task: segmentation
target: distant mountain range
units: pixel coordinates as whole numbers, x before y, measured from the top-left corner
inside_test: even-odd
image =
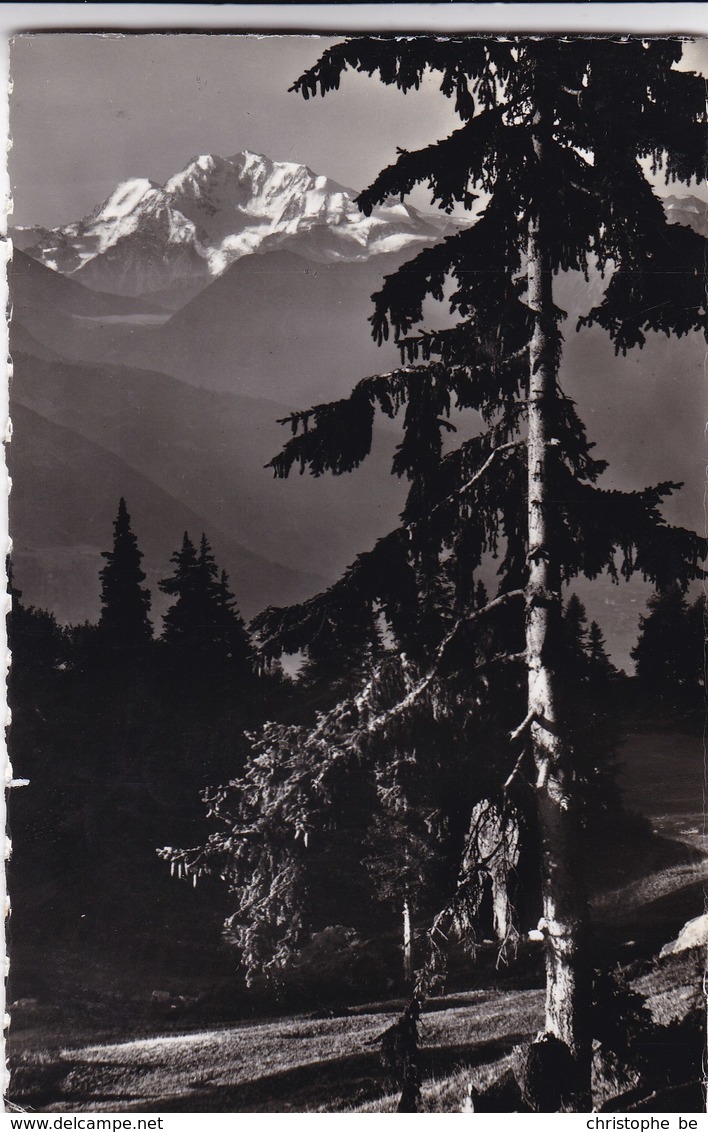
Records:
[[[397,365],[398,353],[390,343],[377,350],[369,334],[370,297],[387,274],[460,223],[443,216],[425,216],[399,203],[387,203],[366,220],[353,205],[353,193],[302,166],[245,153],[232,158],[199,157],[160,187],[146,181],[125,182],[85,220],[55,229],[25,228],[13,232],[11,351],[14,363],[11,522],[17,583],[27,600],[49,607],[65,622],[98,615],[100,551],[109,547],[118,496],[126,495],[159,613],[164,604],[155,582],[169,571],[169,556],[184,532],[207,533],[247,616],[267,605],[302,600],[339,575],[344,566],[395,523],[406,486],[388,473],[397,433],[388,421],[377,436],[372,457],[352,476],[275,480],[263,466],[289,436],[277,422],[292,409],[341,396],[361,377]],[[576,399],[600,455],[611,460],[609,484],[635,488],[658,479],[686,480],[687,488],[666,507],[671,520],[694,526],[701,519],[704,344],[694,335],[677,341],[651,336],[645,348],[619,360],[598,328],[574,334],[575,316],[589,305],[587,284],[571,274],[558,280],[558,304],[569,312],[562,378],[565,390]],[[625,664],[648,589],[640,580],[625,590],[606,584],[579,588],[592,616],[600,621],[620,662]],[[669,219],[706,232],[706,206],[695,197],[671,197],[663,202]],[[428,323],[439,325],[442,311],[430,304]],[[604,286],[599,276],[590,280],[595,302]]]
[[[440,215],[423,216],[413,208],[400,202],[385,203],[364,218],[352,200],[356,194],[301,164],[274,161],[246,150],[228,158],[215,155],[198,156],[162,186],[141,177],[119,184],[109,198],[81,220],[49,230],[38,227],[16,227],[11,234],[14,244],[48,267],[73,276],[89,286],[129,296],[164,291],[173,298],[193,292],[244,256],[284,247],[318,263],[355,262],[375,255],[420,247],[459,227],[459,223]]]
[[[358,378],[399,365],[399,353],[391,342],[379,349],[372,340],[367,320],[371,312],[371,294],[381,286],[383,276],[396,270],[410,255],[385,253],[363,261],[316,264],[300,253],[279,249],[240,258],[162,324],[105,323],[98,317],[89,321],[82,348],[90,356],[130,359],[130,365],[163,369],[191,384],[269,398],[299,407],[305,402],[329,400],[346,393]]]
[[[206,531],[220,564],[227,569],[245,614],[253,615],[267,599],[285,603],[303,600],[339,574],[374,531],[381,535],[393,525],[403,497],[400,483],[387,474],[394,439],[381,433],[370,461],[351,477],[312,479],[298,476],[279,482],[264,465],[288,436],[276,421],[289,410],[272,402],[193,388],[167,375],[123,367],[38,359],[15,349],[13,387],[14,440],[11,447],[12,525],[18,582],[31,595],[48,592],[42,573],[53,579],[51,607],[68,620],[97,616],[99,551],[109,546],[117,498],[125,494],[146,559],[157,608],[165,608],[155,580],[170,573],[169,559],[187,528],[194,539]],[[62,545],[64,568],[81,570],[86,585],[82,604],[73,592],[70,604],[51,560],[53,546]],[[93,546],[93,578],[86,577],[82,563]],[[83,547],[72,567],[70,546]]]
[[[153,597],[153,620],[157,625],[168,601],[158,590],[157,581],[171,573],[170,556],[180,543],[185,529],[195,538],[206,528],[220,564],[229,570],[247,617],[261,607],[263,592],[278,593],[284,602],[299,600],[323,587],[327,579],[316,571],[306,572],[275,563],[240,544],[237,533],[226,532],[186,504],[177,491],[161,490],[154,479],[75,429],[61,425],[45,415],[41,401],[36,412],[15,397],[12,407],[14,441],[9,448],[8,465],[13,484],[10,505],[14,576],[25,602],[52,610],[64,624],[97,620],[100,609],[98,571],[103,566],[100,551],[111,547],[113,518],[121,494],[129,500],[132,521],[145,557],[146,578]]]
[[[708,237],[708,203],[694,196],[680,196],[670,195],[662,199],[668,222],[682,224],[690,227],[704,237]]]

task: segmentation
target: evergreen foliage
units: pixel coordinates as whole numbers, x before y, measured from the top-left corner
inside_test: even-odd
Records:
[[[100,571],[102,607],[99,624],[101,646],[110,654],[118,656],[144,648],[152,638],[152,627],[148,618],[150,606],[150,592],[142,586],[146,576],[141,567],[142,553],[138,548],[137,539],[131,528],[125,500],[120,498],[118,514],[114,524],[114,536],[113,551],[102,552],[102,557],[106,559],[106,566]]]
[[[401,527],[358,558],[335,587],[297,608],[266,611],[255,623],[267,651],[306,649],[317,625],[336,616],[342,629],[371,610],[381,614],[397,647],[424,667],[418,694],[404,696],[397,716],[439,693],[435,677],[469,628],[474,575],[491,555],[501,558],[498,600],[524,587],[527,609],[538,600],[529,590],[527,515],[523,506],[528,473],[524,435],[530,377],[544,364],[552,370],[542,403],[547,510],[553,519],[546,549],[557,620],[547,631],[544,649],[557,673],[567,665],[582,682],[589,678],[590,648],[584,610],[574,598],[560,620],[560,582],[607,571],[614,579],[638,573],[660,583],[685,585],[700,574],[705,541],[687,530],[668,527],[661,515],[661,501],[680,485],[667,483],[632,492],[608,491],[597,484],[606,464],[594,457],[582,423],[559,383],[562,314],[547,293],[541,311],[533,310],[529,272],[532,250],[539,258],[547,292],[558,271],[612,271],[604,298],[581,325],[602,324],[620,351],[642,343],[649,329],[678,334],[707,327],[702,275],[705,240],[686,229],[670,228],[636,161],[647,156],[671,180],[697,175],[704,165],[702,80],[670,69],[681,56],[681,43],[576,39],[364,39],[335,46],[294,87],[306,96],[335,89],[347,68],[363,71],[405,91],[418,87],[425,69],[440,72],[442,93],[453,100],[464,126],[450,137],[413,154],[404,152],[358,199],[364,213],[391,195],[405,196],[416,184],[427,184],[443,209],[474,206],[474,187],[492,195],[476,224],[420,254],[388,279],[374,297],[373,332],[379,342],[393,334],[401,349],[401,369],[361,380],[348,398],[289,416],[293,437],[272,463],[276,475],[286,476],[293,467],[340,474],[358,466],[369,452],[375,413],[404,414],[404,435],[391,469],[412,482]],[[442,444],[452,408],[481,412],[487,431],[447,452]],[[461,321],[442,331],[419,330],[427,297],[446,300]],[[610,108],[620,74],[629,104],[621,120]],[[592,664],[604,668],[601,640],[593,629]],[[474,687],[467,687],[468,708],[475,706]],[[677,273],[681,298],[672,293]],[[503,633],[515,635],[507,618]]]
[[[592,621],[588,627],[586,608],[575,593],[571,593],[563,609],[560,676],[569,693],[576,697],[579,690],[584,687],[588,693],[593,690],[605,694],[608,683],[616,674],[616,670],[609,657],[603,632],[597,622]]]
[[[229,579],[226,571],[222,570],[216,587],[214,609],[214,641],[224,660],[230,662],[245,671],[251,671],[254,660],[254,653],[246,627],[238,607],[236,599],[229,587]]]
[[[26,606],[22,601],[22,591],[15,586],[12,563],[8,557],[7,564],[8,590],[11,602],[7,618],[7,643],[11,658],[11,678],[9,682],[10,700],[16,687],[21,686],[25,691],[25,683],[35,679],[46,680],[51,678],[51,674],[66,664],[70,645],[66,632],[59,625],[51,612],[32,606]]]
[[[362,822],[357,822],[352,770],[353,751],[332,751],[330,735],[310,734],[301,727],[268,723],[253,745],[253,753],[242,776],[205,796],[208,812],[218,826],[204,846],[192,851],[165,849],[160,852],[182,876],[196,879],[205,872],[221,873],[237,897],[238,908],[228,921],[228,931],[239,947],[249,979],[261,972],[271,975],[278,972],[306,941],[311,931],[339,921],[335,910],[333,919],[317,920],[315,891],[335,902],[342,899],[351,907],[357,897],[347,863],[352,863],[352,833]],[[335,845],[310,840],[321,824],[337,830]]]
[[[182,568],[191,561],[212,592],[210,639],[198,657],[210,656],[203,681],[193,666],[176,667],[171,647],[128,646],[118,612],[132,569],[133,593],[142,591],[140,557],[125,506],[121,501],[114,549],[103,572],[106,623],[61,627],[50,612],[25,605],[8,566],[12,604],[8,620],[8,638],[12,656],[8,695],[14,718],[8,744],[15,777],[29,779],[29,787],[12,791],[8,804],[15,850],[9,880],[13,904],[13,938],[18,956],[32,953],[33,940],[47,940],[47,955],[67,952],[85,964],[100,955],[115,969],[139,971],[147,961],[163,972],[147,978],[171,977],[170,962],[183,962],[186,954],[208,962],[202,949],[208,943],[213,952],[225,911],[217,892],[176,892],[154,850],[164,838],[187,843],[208,837],[200,793],[242,772],[250,748],[244,732],[276,714],[288,703],[289,687],[280,677],[264,672],[257,681],[252,673],[250,642],[224,573],[218,574],[207,542],[178,556]]]
[[[175,602],[167,611],[164,617],[162,639],[165,643],[174,646],[187,648],[194,645],[199,635],[199,621],[200,605],[197,589],[198,562],[196,549],[185,531],[181,547],[172,554],[171,561],[174,565],[173,577],[161,580],[158,584],[162,592],[176,598]]]
[[[586,817],[596,760],[582,747],[587,715],[574,709],[562,671],[570,648],[581,684],[606,667],[600,630],[587,633],[583,608],[571,600],[563,620],[560,588],[578,576],[642,577],[679,592],[701,575],[706,540],[664,522],[661,502],[681,485],[666,482],[631,492],[601,486],[605,463],[596,458],[574,404],[561,387],[564,312],[553,302],[554,277],[564,271],[610,276],[603,298],[577,325],[604,328],[619,353],[643,344],[649,331],[679,335],[707,329],[703,237],[668,223],[639,163],[645,158],[670,181],[701,177],[706,169],[704,80],[672,68],[682,58],[680,41],[554,37],[357,37],[327,50],[293,87],[306,97],[335,90],[347,69],[363,72],[405,92],[418,88],[425,72],[436,72],[463,125],[451,136],[413,153],[404,151],[357,199],[363,213],[424,183],[442,209],[473,208],[476,190],[489,198],[474,224],[421,253],[388,278],[373,298],[372,333],[379,343],[393,335],[402,356],[399,369],[360,380],[348,397],[289,415],[292,436],[271,466],[283,478],[294,468],[338,475],[357,467],[369,455],[376,412],[403,417],[403,434],[391,470],[411,483],[400,526],[357,559],[332,588],[297,607],[267,610],[253,623],[266,657],[310,649],[326,624],[333,640],[354,640],[361,625],[378,624],[386,646],[363,683],[297,734],[268,727],[258,737],[250,793],[240,780],[223,789],[218,810],[225,823],[204,848],[164,851],[180,868],[222,872],[236,894],[243,955],[251,970],[285,961],[308,927],[306,871],[309,849],[327,839],[339,820],[329,784],[331,776],[358,774],[362,765],[396,799],[394,764],[418,751],[421,720],[475,754],[473,768],[466,776],[454,756],[424,757],[427,783],[447,764],[457,797],[444,816],[457,826],[457,878],[442,895],[448,901],[432,922],[431,941],[444,920],[468,934],[492,886],[496,929],[502,942],[519,931],[505,900],[528,831],[540,840],[547,984],[547,1032],[571,1048],[577,1078],[569,1083],[567,1105],[588,1103],[590,992],[576,836]],[[458,323],[437,331],[423,326],[425,299],[447,302]],[[452,410],[478,414],[480,433],[452,448]],[[478,606],[477,575],[498,559],[498,592]],[[265,768],[280,766],[273,806],[254,783]],[[416,843],[412,809],[402,806],[410,854]],[[523,672],[528,674],[528,706],[520,705]],[[244,823],[244,798],[253,797],[253,811]]]
[[[616,671],[608,655],[604,635],[598,623],[593,620],[590,624],[587,643],[587,665],[588,681],[593,688],[602,688],[608,679],[615,675]]]
[[[219,572],[208,539],[202,534],[198,553],[186,532],[181,546],[171,557],[175,568],[172,576],[159,582],[160,589],[176,599],[165,615],[162,640],[172,654],[193,665],[229,663],[243,674],[252,672],[253,655],[249,637],[234,596],[230,591],[226,571]]]
[[[703,680],[704,650],[704,602],[700,599],[690,608],[680,586],[672,585],[654,593],[648,602],[648,615],[640,617],[638,642],[630,654],[636,665],[636,673],[639,680],[652,687],[655,693],[665,697],[683,689],[696,688]]]

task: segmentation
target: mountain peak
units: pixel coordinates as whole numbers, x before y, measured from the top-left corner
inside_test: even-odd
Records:
[[[168,195],[180,191],[186,183],[203,181],[213,176],[218,170],[222,170],[230,164],[230,160],[214,154],[201,154],[190,159],[182,170],[175,174],[165,182],[164,190]]]
[[[91,214],[92,219],[109,221],[122,219],[133,213],[138,205],[148,198],[157,196],[162,193],[161,186],[147,178],[133,178],[120,183],[107,199]]]
[[[245,149],[226,159],[232,164],[253,165],[253,164],[270,165],[275,163],[265,155],[248,149]]]
[[[400,201],[383,202],[368,218],[361,215],[354,202],[355,192],[295,161],[276,161],[266,155],[245,149],[228,157],[210,153],[198,154],[161,186],[142,176],[121,182],[106,200],[81,221],[52,230],[23,233],[22,246],[43,263],[66,274],[80,273],[81,280],[96,289],[132,294],[203,285],[242,256],[283,247],[317,263],[362,261],[381,253],[421,247],[456,229],[458,223],[439,216],[424,217]]]

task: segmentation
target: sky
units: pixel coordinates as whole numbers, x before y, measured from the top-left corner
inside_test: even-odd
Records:
[[[447,134],[459,124],[448,100],[440,96],[435,79],[429,78],[420,90],[407,96],[359,74],[347,74],[340,92],[306,102],[287,89],[303,70],[315,63],[322,50],[337,39],[308,34],[258,36],[246,34],[98,34],[70,33],[17,34],[11,44],[10,156],[9,169],[14,208],[10,223],[53,226],[81,218],[109,195],[118,182],[140,176],[162,183],[200,153],[232,154],[247,148],[275,159],[298,161],[354,190],[365,187],[381,168],[395,160],[397,146],[413,149]],[[692,62],[708,74],[708,42],[692,50]],[[420,189],[412,203],[427,208],[427,193]]]
[[[10,178],[14,201],[12,223],[51,226],[79,218],[107,197],[119,181],[142,176],[161,183],[200,153],[232,154],[247,148],[278,160],[298,161],[351,188],[364,188],[381,167],[395,160],[397,145],[412,149],[449,132],[459,122],[431,79],[420,92],[408,97],[359,75],[348,75],[346,93],[307,102],[287,89],[333,39],[306,36],[176,35],[137,35],[41,34],[15,37],[10,59],[12,81]]]

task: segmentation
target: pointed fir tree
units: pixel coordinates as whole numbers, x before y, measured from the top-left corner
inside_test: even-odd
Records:
[[[144,648],[152,638],[152,627],[148,617],[150,606],[150,592],[141,585],[145,580],[145,574],[141,567],[142,553],[138,548],[137,539],[131,528],[130,517],[127,511],[125,500],[121,497],[117,517],[114,523],[114,539],[112,551],[101,552],[107,564],[100,572],[101,588],[101,610],[97,642],[111,655],[118,657]]]
[[[612,677],[616,675],[616,670],[612,663],[608,654],[604,635],[598,623],[593,620],[590,624],[587,641],[587,669],[588,681],[593,689],[603,689]]]
[[[643,344],[649,331],[680,335],[706,328],[703,237],[679,225],[671,227],[639,164],[646,159],[671,181],[703,176],[705,164],[704,80],[673,68],[683,50],[678,40],[511,37],[504,38],[361,37],[330,48],[294,85],[305,97],[336,91],[349,68],[408,92],[418,88],[427,71],[439,76],[442,95],[452,100],[462,126],[448,137],[417,152],[403,152],[357,200],[365,215],[391,196],[404,199],[415,186],[426,183],[442,209],[473,208],[475,188],[488,196],[477,222],[421,253],[384,281],[374,300],[372,332],[379,343],[392,335],[401,349],[401,368],[360,381],[348,398],[290,415],[292,438],[272,463],[276,476],[287,476],[293,467],[342,475],[369,455],[376,410],[392,417],[404,409],[404,434],[392,470],[411,481],[400,527],[359,558],[329,591],[292,610],[269,610],[255,622],[268,653],[307,647],[324,618],[337,619],[343,629],[369,610],[384,617],[394,647],[398,697],[382,697],[377,674],[300,739],[312,751],[325,740],[329,751],[369,753],[424,707],[439,721],[455,702],[473,730],[494,684],[496,701],[514,663],[527,670],[526,715],[501,750],[487,741],[465,801],[469,824],[451,919],[466,928],[482,900],[492,860],[497,892],[518,865],[523,826],[521,781],[531,782],[541,848],[542,928],[546,959],[546,1035],[567,1045],[573,1058],[563,1105],[583,1112],[590,1105],[590,962],[577,839],[579,795],[584,784],[573,747],[572,704],[562,701],[562,585],[579,576],[642,574],[661,587],[699,577],[706,543],[691,532],[665,524],[660,504],[679,485],[666,483],[629,493],[597,486],[605,465],[593,456],[584,428],[560,381],[563,313],[553,299],[557,273],[613,270],[603,298],[579,324],[602,327],[620,352]],[[447,453],[441,441],[452,409],[481,414],[485,431]],[[473,605],[475,574],[491,556],[499,556],[500,589],[485,606]],[[424,301],[430,297],[448,303],[459,322],[441,330],[421,329]],[[281,909],[265,901],[259,912],[278,924]],[[492,618],[499,622],[494,640],[483,639]],[[509,926],[505,907],[496,918],[502,932]],[[263,733],[275,751],[280,737]]]
[[[173,576],[158,583],[162,591],[175,597],[176,601],[168,610],[164,618],[163,641],[178,650],[185,656],[202,661],[215,651],[215,637],[219,599],[218,569],[206,535],[202,534],[198,551],[185,531],[181,548],[173,554],[171,559],[175,567]]]
[[[210,544],[202,532],[194,577],[195,583],[194,593],[195,603],[194,646],[204,659],[215,656],[218,650],[217,629],[219,598],[219,572]]]
[[[701,658],[695,632],[691,633],[691,623],[688,604],[679,585],[673,584],[655,592],[648,602],[648,615],[640,617],[640,630],[638,640],[630,655],[636,664],[637,678],[656,694],[666,697],[697,684],[697,674]]]
[[[158,583],[162,591],[177,598],[164,617],[163,640],[182,659],[202,665],[228,664],[243,675],[252,673],[253,659],[250,639],[228,584],[228,574],[219,571],[208,539],[202,534],[198,552],[185,531],[181,548],[171,558],[175,568],[173,576]]]
[[[216,653],[243,674],[252,674],[255,662],[254,651],[243,619],[240,613],[236,599],[229,587],[229,579],[226,571],[222,570],[214,594],[214,640]]]
[[[194,545],[185,530],[181,547],[172,554],[171,561],[175,567],[172,577],[161,580],[158,584],[161,591],[176,599],[166,612],[163,621],[162,641],[172,648],[186,652],[194,646],[198,616],[197,579],[198,560]]]

